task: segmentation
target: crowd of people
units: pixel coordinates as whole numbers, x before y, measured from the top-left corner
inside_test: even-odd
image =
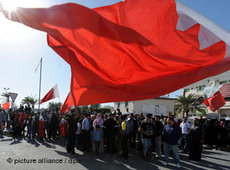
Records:
[[[121,154],[124,159],[129,159],[129,153],[141,154],[146,161],[151,156],[162,161],[163,165],[167,166],[169,159],[169,155],[172,154],[176,166],[180,168],[180,161],[178,149],[185,153],[189,153],[189,159],[196,161],[200,161],[202,152],[203,144],[217,147],[225,147],[230,145],[230,122],[223,120],[219,121],[199,118],[189,122],[186,118],[182,120],[178,120],[172,117],[154,116],[151,114],[144,115],[143,113],[137,114],[130,113],[128,109],[123,115],[119,109],[111,113],[97,113],[97,111],[90,113],[80,113],[73,110],[68,114],[57,114],[53,112],[34,113],[27,107],[25,108],[21,107],[16,111],[9,110],[6,114],[5,110],[0,110],[0,137],[3,137],[3,131],[6,130],[14,138],[23,137],[29,140],[52,141],[62,137],[66,143],[66,149],[69,154],[75,154],[76,149],[86,152],[94,152],[98,155],[103,153],[107,154],[116,155]],[[164,159],[161,157],[164,153]]]

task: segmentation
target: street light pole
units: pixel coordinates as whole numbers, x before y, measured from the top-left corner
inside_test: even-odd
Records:
[[[42,59],[41,57],[40,64],[40,73],[39,86],[39,98],[38,109],[40,113],[40,107],[41,93],[41,86],[42,72]]]

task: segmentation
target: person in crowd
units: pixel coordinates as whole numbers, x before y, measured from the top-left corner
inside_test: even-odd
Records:
[[[126,115],[130,115],[129,108],[126,108],[126,112],[123,113]]]
[[[55,139],[57,135],[57,131],[58,121],[56,114],[54,112],[51,114],[50,127],[51,135],[52,139]]]
[[[155,158],[160,158],[161,160],[161,155],[162,151],[161,153],[162,138],[162,134],[164,127],[161,121],[160,120],[160,116],[155,116],[154,130],[154,134],[155,148],[156,153]]]
[[[100,125],[98,126],[102,127],[103,123],[104,122],[102,117],[101,114],[97,114],[96,119],[94,119],[93,123],[93,127],[96,128],[96,125]]]
[[[83,151],[89,152],[90,148],[90,118],[91,118],[90,114],[86,114],[85,117],[82,122],[82,135],[83,139],[82,141],[83,147]]]
[[[103,133],[103,129],[102,129],[104,121],[101,115],[102,114],[97,114],[97,115],[93,122],[93,134],[95,130],[97,125],[99,126],[99,129],[97,130],[101,130],[101,134],[102,138],[101,136],[102,140],[101,138],[100,143],[98,150],[99,148],[98,152],[100,153],[104,152],[104,139],[103,141],[104,137],[102,131]],[[95,151],[95,145],[94,145],[93,146],[93,151]],[[93,141],[93,145],[94,143]]]
[[[189,155],[189,159],[195,161],[201,161],[201,157],[203,145],[203,136],[202,129],[199,125],[199,121],[198,119],[194,119],[194,125],[192,127],[188,136],[188,147]]]
[[[97,124],[95,127],[94,131],[93,132],[93,143],[95,146],[95,151],[97,155],[99,154],[100,142],[101,144],[102,136],[102,131],[100,125]]]
[[[145,120],[145,122],[144,120],[140,126],[139,131],[141,132],[142,136],[143,152],[144,159],[147,159],[147,154],[149,150],[151,142],[151,139],[154,132],[153,130],[154,130],[153,124],[151,122],[152,114],[147,114],[147,116]]]
[[[76,138],[76,147],[77,149],[81,149],[82,143],[82,138],[81,134],[82,124],[83,119],[81,118],[80,118],[77,123]]]
[[[121,153],[121,136],[120,131],[121,131],[120,127],[121,123],[121,118],[118,114],[115,116],[116,126],[117,126],[116,133],[116,140],[115,145],[116,151],[117,153]]]
[[[128,120],[129,122],[130,127],[129,134],[129,144],[132,149],[136,150],[136,139],[138,128],[138,124],[136,119],[135,118],[133,113],[130,114],[130,119]]]
[[[142,138],[142,134],[138,129],[138,150],[141,154],[143,151]],[[140,119],[139,117],[138,127],[140,127],[140,126],[145,119],[144,117],[140,117],[139,115]]]
[[[180,141],[180,149],[182,149],[184,153],[187,153],[187,137],[189,133],[191,126],[189,122],[188,123],[187,118],[184,118],[183,122],[181,124],[180,122],[180,126],[182,134]]]
[[[103,126],[105,134],[106,142],[106,150],[107,154],[112,153],[110,154],[115,154],[115,139],[117,138],[115,138],[117,126],[117,122],[115,121],[114,116],[113,114],[110,114],[108,119],[104,121]]]
[[[25,123],[25,113],[23,112],[20,113],[19,123],[21,131],[23,135],[24,138],[26,124]]]
[[[167,119],[167,123],[164,128],[162,134],[162,139],[164,143],[164,151],[165,161],[163,161],[163,165],[166,166],[168,164],[169,158],[169,151],[171,150],[173,153],[173,158],[177,168],[180,168],[180,161],[178,152],[177,147],[177,143],[181,136],[181,134],[180,130],[178,126],[174,124],[174,118],[171,117]]]
[[[39,138],[42,142],[45,137],[44,122],[45,124],[44,114],[41,113],[39,119],[39,128],[38,132]]]
[[[120,110],[121,109],[117,109],[117,115],[121,116],[122,114]]]
[[[3,133],[5,121],[5,115],[4,111],[0,108],[0,138],[3,138]]]
[[[67,148],[67,153],[73,155],[75,154],[75,135],[77,128],[77,124],[75,118],[75,114],[71,113],[70,114],[68,120],[68,128],[67,143],[66,150]]]
[[[12,122],[11,118],[13,114],[12,109],[9,109],[8,113],[7,114],[6,120],[7,124],[7,130],[10,135],[11,132],[11,126]]]
[[[62,116],[60,124],[60,136],[64,138],[65,140],[67,136],[67,130],[68,132],[67,127],[68,129],[68,123],[64,116]]]
[[[129,158],[128,155],[128,145],[129,129],[129,125],[128,121],[125,120],[127,119],[126,115],[122,115],[121,118],[121,126],[120,130],[121,128],[120,134],[121,132],[121,136],[122,152],[122,156],[124,159],[128,159]]]
[[[32,118],[32,128],[33,132],[32,139],[35,140],[35,138],[39,132],[39,114],[37,113],[36,112]]]

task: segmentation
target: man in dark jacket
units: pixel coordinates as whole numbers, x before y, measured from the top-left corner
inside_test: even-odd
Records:
[[[164,128],[163,124],[160,120],[160,117],[159,116],[155,116],[154,132],[154,136],[155,148],[157,155],[156,154],[155,158],[161,158],[161,147],[162,141],[161,143],[162,137],[162,132]]]
[[[68,135],[67,146],[67,150],[68,154],[75,154],[75,133],[77,129],[77,125],[75,117],[75,114],[71,113],[69,118],[68,121]]]
[[[136,149],[136,137],[138,129],[138,125],[137,121],[134,116],[132,112],[130,115],[130,119],[128,121],[130,126],[129,133],[129,142],[130,146],[132,149]]]
[[[117,123],[114,119],[114,115],[112,114],[110,114],[109,118],[106,120],[105,121],[103,124],[105,134],[106,142],[106,150],[108,154],[111,153],[111,154],[115,154],[115,139],[116,139],[115,137],[117,129]]]
[[[168,164],[169,150],[170,149],[172,150],[173,154],[174,161],[176,165],[177,168],[180,168],[180,162],[179,155],[177,149],[177,142],[180,138],[181,134],[179,127],[175,124],[174,123],[174,119],[171,117],[167,119],[167,123],[164,128],[162,135],[162,137],[164,144],[164,150],[165,160],[162,164],[166,166]]]

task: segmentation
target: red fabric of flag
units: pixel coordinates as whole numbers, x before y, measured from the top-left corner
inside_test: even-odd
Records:
[[[43,98],[40,103],[41,104],[55,98],[59,96],[58,93],[57,85],[51,89]]]
[[[225,100],[223,96],[220,92],[221,91],[217,91],[212,97],[207,99],[203,102],[210,110],[214,112],[215,111],[219,109],[221,107],[225,105]]]
[[[128,0],[122,2],[113,5],[94,9],[90,9],[77,4],[70,3],[60,5],[45,9],[31,9],[19,8],[16,12],[11,14],[11,19],[48,33],[48,45],[62,57],[71,67],[71,92],[75,105],[84,105],[109,102],[138,100],[158,97],[186,86],[205,78],[219,74],[230,69],[230,59],[225,57],[226,47],[226,43],[222,41],[218,41],[200,50],[200,29],[205,29],[198,23],[183,31],[177,29],[178,17],[175,0]]]
[[[60,113],[64,113],[68,112],[68,110],[72,107],[70,106],[74,106],[74,102],[72,97],[70,93],[69,93],[63,105],[62,106],[61,111],[60,109]]]
[[[2,103],[3,110],[6,110],[10,108],[10,103],[8,102],[3,104]]]

